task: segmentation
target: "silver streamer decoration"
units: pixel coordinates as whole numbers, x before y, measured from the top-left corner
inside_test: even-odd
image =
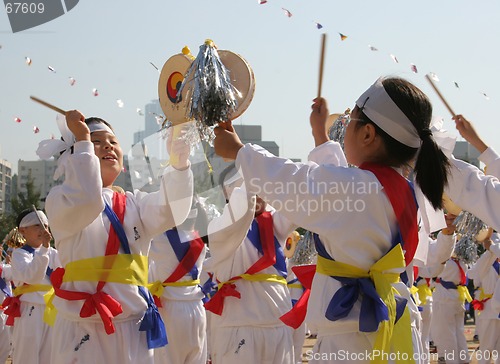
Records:
[[[238,104],[236,96],[240,94],[238,90],[232,85],[229,72],[221,61],[214,43],[210,40],[206,40],[204,44],[200,46],[199,53],[191,65],[186,74],[183,83],[178,91],[177,95],[181,95],[186,86],[188,89],[189,101],[186,114],[189,120],[196,120],[197,127],[199,131],[201,140],[208,141],[211,145],[214,138],[213,129],[218,123],[230,120],[231,113],[234,112]]]
[[[347,126],[350,120],[350,109],[347,109],[344,113],[337,118],[329,129],[328,132],[329,139],[339,143],[341,146],[342,150],[344,150],[344,139]]]
[[[466,211],[462,211],[456,218],[454,223],[456,227],[455,231],[458,239],[455,245],[454,253],[458,259],[468,264],[474,263],[478,258],[477,246],[478,244],[476,237],[482,230],[487,229],[487,226],[478,218],[472,214]]]
[[[317,250],[316,252],[313,236],[313,232],[307,231],[301,237],[296,246],[295,251],[291,259],[291,260],[295,265],[299,265],[314,264],[316,261]]]

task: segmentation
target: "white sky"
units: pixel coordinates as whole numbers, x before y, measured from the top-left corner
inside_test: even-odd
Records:
[[[456,134],[451,117],[423,76],[429,72],[435,72],[440,80],[438,86],[456,112],[472,120],[487,143],[500,151],[496,108],[500,96],[498,71],[500,28],[500,2],[496,0],[405,0],[285,0],[259,5],[257,0],[147,0],[143,1],[117,0],[81,0],[75,8],[63,16],[33,29],[13,34],[5,11],[0,10],[0,158],[12,162],[16,174],[17,159],[37,160],[35,151],[40,140],[59,134],[55,121],[55,113],[29,100],[29,95],[35,95],[65,109],[77,108],[87,116],[100,116],[112,123],[126,152],[129,148],[135,131],[144,129],[144,118],[135,111],[157,97],[158,73],[149,62],[161,67],[167,59],[187,45],[195,55],[206,38],[212,38],[220,49],[228,49],[242,55],[253,68],[256,79],[256,92],[250,108],[235,123],[263,125],[263,140],[274,140],[279,144],[282,156],[305,159],[313,144],[308,120],[311,102],[317,93],[320,37],[322,31],[328,34],[323,91],[333,113],[352,107],[358,96],[381,75],[397,75],[408,79],[423,89],[433,101],[435,116],[445,117],[445,127]],[[410,70],[410,62],[418,67],[417,75]],[[287,9],[294,15],[289,19],[281,8]],[[339,32],[349,36],[345,41],[340,41]],[[124,108],[117,107],[116,99],[124,101]],[[32,58],[32,66],[26,66],[25,57]],[[77,80],[74,86],[69,85],[69,76]],[[99,96],[92,96],[92,88],[98,88]],[[40,133],[33,134],[33,126],[40,128]],[[379,48],[378,52],[370,51],[369,45]],[[390,54],[396,55],[399,63],[392,61]],[[314,22],[322,24],[324,29],[318,30]],[[49,71],[48,66],[54,67],[56,73]],[[18,116],[22,123],[13,121]]]

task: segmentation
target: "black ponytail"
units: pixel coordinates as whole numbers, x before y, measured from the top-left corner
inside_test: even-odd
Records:
[[[435,209],[442,208],[443,204],[442,199],[444,189],[448,181],[448,172],[450,167],[450,163],[448,159],[441,150],[436,143],[429,128],[432,116],[432,106],[426,95],[419,89],[408,81],[397,78],[387,78],[382,83],[387,93],[396,104],[414,125],[422,141],[414,167],[415,179],[420,188]],[[409,148],[400,143],[402,147]]]

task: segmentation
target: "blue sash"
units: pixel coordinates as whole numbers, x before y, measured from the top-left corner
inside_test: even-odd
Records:
[[[179,262],[183,259],[190,247],[190,242],[181,242],[178,231],[174,229],[172,229],[165,232],[165,236],[166,235]],[[199,273],[196,263],[190,270],[190,274],[193,280],[198,279]]]
[[[139,331],[146,331],[148,348],[151,349],[158,348],[167,345],[168,343],[166,331],[163,321],[151,294],[145,287],[139,286],[138,287],[139,292],[146,302],[148,306],[141,323]],[[121,246],[125,253],[126,254],[131,254],[131,252],[126,234],[123,227],[116,214],[106,202],[104,211],[108,217],[120,241]]]
[[[380,322],[387,318],[387,308],[376,291],[374,284],[369,278],[349,278],[336,276],[331,277],[339,281],[343,285],[334,294],[327,308],[325,316],[329,321],[335,321],[347,317],[360,296],[362,293],[359,321],[359,330],[362,332],[373,332],[377,331]],[[324,245],[321,241],[318,235],[314,232],[313,236],[316,249],[319,255],[325,259],[334,260],[328,253]],[[396,303],[396,323],[403,314],[407,304],[407,299],[401,296],[395,295]],[[395,238],[391,247],[394,247],[397,243]]]

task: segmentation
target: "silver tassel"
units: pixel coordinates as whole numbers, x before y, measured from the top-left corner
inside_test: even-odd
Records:
[[[476,235],[482,230],[487,228],[483,221],[467,211],[462,211],[455,220],[456,227],[455,231],[458,237],[458,241],[456,243],[454,252],[457,258],[468,264],[474,263],[478,258]]]
[[[206,40],[204,44],[200,46],[199,53],[188,70],[182,83],[177,95],[181,95],[186,86],[188,89],[189,101],[186,114],[189,120],[196,120],[196,124],[199,131],[201,140],[207,141],[211,144],[214,138],[213,129],[218,123],[230,120],[231,113],[235,111],[238,103],[236,97],[240,92],[231,84],[229,72],[221,61],[214,43],[212,40]]]
[[[296,246],[295,252],[291,259],[291,261],[297,265],[302,265],[311,264],[315,263],[315,257],[317,253],[315,246],[312,232],[307,231],[301,237]]]

